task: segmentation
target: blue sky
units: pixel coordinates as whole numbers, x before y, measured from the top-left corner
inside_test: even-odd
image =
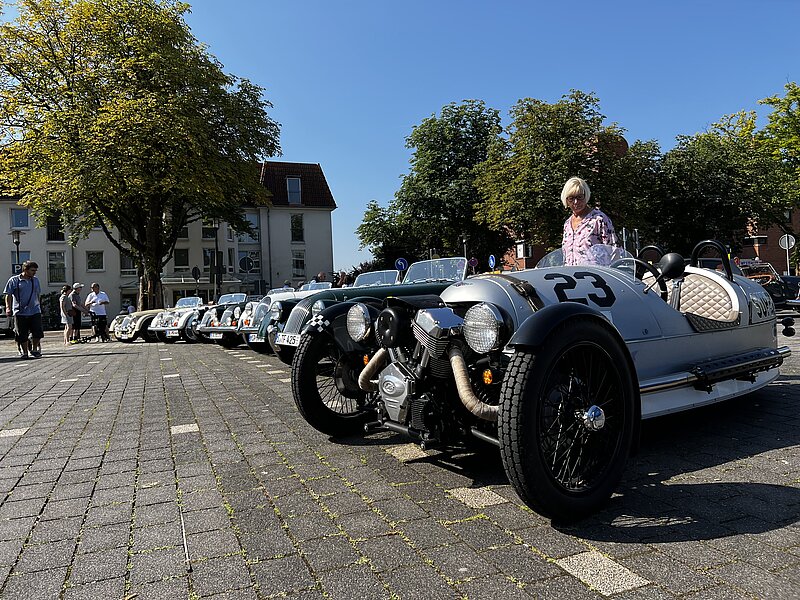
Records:
[[[334,267],[346,269],[370,256],[359,251],[355,230],[370,199],[387,205],[408,168],[409,153],[404,142],[412,127],[450,103],[477,97],[500,111],[507,126],[509,109],[524,96],[554,101],[573,88],[597,93],[604,115],[626,128],[628,141],[657,139],[665,150],[673,146],[676,135],[700,132],[723,115],[745,109],[768,113],[757,100],[782,92],[785,82],[800,80],[800,48],[795,31],[800,19],[800,0],[547,1],[405,0],[195,0],[187,20],[197,38],[223,63],[226,71],[260,84],[275,107],[270,113],[282,126],[283,160],[320,163],[339,207],[333,214]]]

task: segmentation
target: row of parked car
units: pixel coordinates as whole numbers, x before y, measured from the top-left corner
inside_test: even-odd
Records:
[[[425,448],[462,446],[470,442],[498,446],[507,477],[519,496],[536,512],[561,520],[575,520],[596,511],[611,497],[623,474],[627,459],[637,446],[642,420],[743,395],[773,382],[790,349],[778,344],[777,332],[793,336],[793,320],[784,319],[779,330],[773,298],[756,280],[735,272],[727,257],[709,265],[701,257],[709,248],[724,258],[725,247],[710,239],[697,245],[689,260],[670,252],[649,263],[615,247],[596,248],[594,265],[566,266],[559,250],[544,258],[535,269],[510,273],[488,273],[467,277],[467,259],[461,256],[413,263],[401,281],[397,270],[369,274],[350,288],[272,290],[259,300],[238,293],[222,297],[211,307],[189,298],[170,310],[121,316],[113,331],[120,341],[215,342],[228,348],[245,343],[256,352],[273,352],[291,368],[291,391],[298,411],[313,428],[332,436],[368,435],[372,431],[400,432]]]

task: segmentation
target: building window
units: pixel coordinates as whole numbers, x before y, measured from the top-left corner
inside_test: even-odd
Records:
[[[767,246],[768,239],[766,235],[760,236],[752,236],[744,237],[742,244],[744,246],[759,246],[763,247]]]
[[[176,273],[189,271],[189,248],[176,248],[173,255],[174,261],[174,272]]]
[[[250,234],[246,233],[239,233],[239,241],[243,243],[258,243],[259,239],[259,216],[257,212],[245,212],[245,219],[249,222],[254,232]]]
[[[189,230],[188,225],[182,227],[178,234],[177,238],[180,239],[188,239],[189,237]]]
[[[65,234],[60,217],[55,217],[51,216],[47,218],[46,231],[47,237],[47,241],[65,241]]]
[[[59,283],[66,283],[65,252],[61,251],[56,252],[48,252],[48,281],[50,284]]]
[[[226,237],[227,241],[233,241],[234,239],[234,234],[233,229],[230,224],[226,224]],[[232,260],[231,263],[233,262]]]
[[[532,256],[532,252],[533,250],[532,245],[523,241],[517,241],[515,245],[516,249],[516,259],[528,258]]]
[[[291,242],[304,242],[303,214],[292,214],[291,217]]]
[[[253,273],[260,272],[260,251],[243,251],[239,250],[238,255],[239,259],[238,264],[240,273]]]
[[[228,271],[233,273],[234,269],[234,265],[236,264],[236,250],[232,247],[228,247]]]
[[[27,229],[30,227],[29,216],[29,212],[27,208],[11,208],[11,225],[12,229]]]
[[[120,276],[133,276],[137,275],[137,271],[135,263],[133,257],[120,253]]]
[[[216,238],[217,228],[212,220],[203,219],[202,235],[202,239],[210,239],[212,240]]]
[[[86,251],[86,257],[87,271],[104,271],[104,255],[103,251]]]
[[[306,273],[305,268],[305,250],[292,250],[292,274],[293,278],[304,278]]]
[[[292,205],[297,205],[301,204],[301,181],[299,177],[287,177],[287,185],[288,203]]]
[[[214,251],[213,249],[205,248],[203,250],[203,272],[209,272]]]

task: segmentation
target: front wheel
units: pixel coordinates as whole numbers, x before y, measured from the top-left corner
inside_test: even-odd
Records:
[[[323,433],[333,436],[348,436],[363,431],[363,426],[372,416],[366,405],[367,393],[358,388],[358,376],[363,365],[361,354],[345,353],[329,335],[306,335],[302,336],[292,362],[292,391],[295,402],[301,414],[310,425]]]
[[[564,521],[577,520],[599,509],[610,497],[620,480],[632,445],[639,413],[634,379],[622,343],[600,323],[583,319],[574,319],[559,326],[535,354],[527,349],[516,349],[503,384],[498,431],[504,468],[517,493],[532,508],[545,516]]]
[[[181,334],[182,339],[188,343],[196,343],[200,341],[198,338],[199,334],[196,329],[199,324],[199,319],[197,315],[189,317]]]

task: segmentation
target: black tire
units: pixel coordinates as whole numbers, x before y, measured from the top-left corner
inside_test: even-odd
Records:
[[[231,349],[236,347],[240,345],[241,341],[241,337],[237,334],[231,335],[227,333],[223,333],[223,337],[220,339],[214,341],[223,347],[227,349]]]
[[[367,394],[358,388],[357,380],[363,364],[361,355],[347,354],[338,347],[330,335],[303,335],[292,362],[292,393],[300,413],[311,426],[323,433],[336,437],[352,435],[363,431],[363,427],[375,414],[366,408]]]
[[[265,341],[263,342],[252,342],[247,339],[246,343],[248,347],[258,353],[263,354],[272,354],[273,352],[271,347],[269,343]]]
[[[561,521],[574,521],[596,511],[608,500],[621,479],[633,443],[639,411],[634,378],[625,352],[617,338],[600,323],[585,319],[572,319],[559,326],[548,338],[536,355],[525,349],[518,349],[512,358],[503,385],[498,430],[504,468],[517,493],[533,509],[543,515]],[[599,406],[605,414],[605,424],[595,431],[584,423],[583,417],[590,406]]]
[[[200,320],[197,315],[192,315],[187,321],[183,330],[181,330],[181,338],[188,343],[195,343],[199,342],[199,335],[195,328],[199,325]]]
[[[177,342],[177,338],[171,337],[167,337],[166,333],[162,331],[156,331],[155,334],[158,341],[164,343],[169,344]]]

